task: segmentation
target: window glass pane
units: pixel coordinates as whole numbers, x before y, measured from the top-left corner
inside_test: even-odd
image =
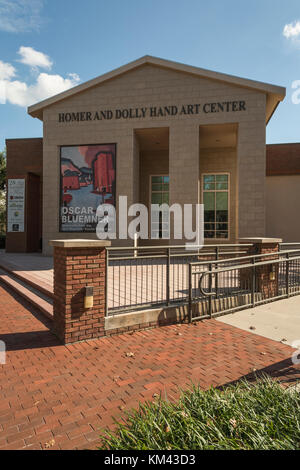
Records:
[[[215,193],[204,192],[203,197],[204,207],[205,205],[204,210],[207,211],[215,210]]]
[[[216,238],[220,238],[224,239],[228,238],[228,232],[222,231],[217,231],[216,234]]]
[[[221,193],[216,193],[216,210],[228,210],[228,193],[226,192],[219,192]]]
[[[166,182],[163,186],[163,191],[169,191],[169,184],[166,184]]]
[[[152,204],[161,204],[162,202],[162,194],[160,193],[152,193]]]
[[[215,238],[215,232],[213,231],[205,231],[204,234],[204,238]]]
[[[214,223],[208,224],[210,223],[205,223],[204,226],[204,230],[206,231],[215,230],[215,225]]]
[[[163,177],[161,176],[152,176],[152,183],[162,183],[163,181]]]
[[[217,211],[216,214],[216,221],[218,222],[227,223],[228,221],[228,211]]]
[[[169,176],[164,176],[163,179],[164,184],[165,183],[169,183]]]
[[[215,222],[215,211],[205,211],[204,214],[204,222]]]
[[[228,175],[216,175],[216,182],[219,183],[228,183]]]
[[[215,175],[205,175],[204,178],[204,183],[214,183],[215,181]]]
[[[216,186],[216,190],[227,190],[228,188],[228,184],[226,183],[217,183]]]
[[[227,231],[228,229],[228,225],[227,223],[223,223],[223,224],[218,223],[216,226],[216,229],[220,231]]]
[[[169,204],[169,194],[167,193],[163,193],[162,196],[162,202],[166,204]]]
[[[215,183],[204,183],[204,190],[215,190]]]
[[[152,191],[158,192],[159,190],[159,192],[163,190],[163,185],[161,184],[152,184]]]

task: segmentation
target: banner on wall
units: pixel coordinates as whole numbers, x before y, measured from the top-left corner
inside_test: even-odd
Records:
[[[7,194],[7,232],[24,232],[25,194],[25,179],[8,179]]]
[[[115,206],[116,168],[116,144],[110,144],[106,145],[72,146],[61,146],[60,159],[61,182],[60,225],[60,232],[95,232],[98,221],[96,214],[98,206],[102,204],[111,204]]]

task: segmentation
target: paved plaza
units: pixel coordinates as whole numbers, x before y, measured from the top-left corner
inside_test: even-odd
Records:
[[[120,418],[126,410],[138,406],[139,401],[154,400],[157,393],[172,400],[179,396],[179,388],[187,389],[193,381],[204,389],[229,383],[254,373],[267,373],[278,379],[285,385],[291,385],[300,379],[300,368],[292,364],[291,357],[294,351],[291,347],[214,320],[210,320],[190,325],[170,326],[83,342],[65,346],[60,344],[50,331],[51,322],[16,294],[0,285],[0,337],[7,345],[6,365],[0,365],[0,449],[94,449],[99,442],[100,429],[113,426],[113,418]]]

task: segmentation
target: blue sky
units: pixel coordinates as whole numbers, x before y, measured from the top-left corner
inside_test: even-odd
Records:
[[[42,136],[42,122],[27,116],[27,105],[106,72],[128,62],[147,54],[239,76],[276,84],[287,87],[287,99],[279,107],[267,128],[267,143],[300,142],[300,105],[292,103],[292,83],[300,79],[300,0],[210,0],[90,0],[0,0],[0,150],[4,147],[5,138],[37,137]]]

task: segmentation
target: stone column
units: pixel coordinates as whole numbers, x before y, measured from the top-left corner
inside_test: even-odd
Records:
[[[110,241],[90,240],[76,240],[54,240],[50,241],[50,245],[54,247],[54,311],[53,328],[54,332],[64,344],[75,342],[77,341],[100,337],[104,335],[104,329],[106,294],[106,252],[105,247],[110,245]],[[84,308],[85,287],[92,287],[94,296],[93,304],[93,308]]]
[[[278,280],[279,264],[275,263],[272,270],[272,264],[256,267],[256,287],[255,291],[262,294],[263,298],[267,298],[276,297],[278,294]],[[254,244],[248,249],[248,255],[262,255],[272,253],[276,254],[273,256],[262,256],[256,259],[256,262],[270,261],[277,259],[276,253],[278,253],[280,249],[280,243],[282,243],[282,239],[276,238],[241,238],[240,243]],[[240,272],[241,286],[246,284],[250,286],[251,285],[252,269],[242,269]],[[270,276],[272,272],[274,276]]]
[[[170,196],[169,201],[170,205],[177,203],[181,204],[183,212],[184,204],[195,204],[199,203],[199,125],[194,123],[188,123],[181,121],[170,126],[169,141],[169,171],[170,181],[169,194]],[[186,242],[186,240],[181,241],[172,239],[173,224],[171,219],[171,243],[178,245]]]
[[[237,164],[238,162],[238,237],[245,237],[249,231],[249,227],[254,237],[263,237],[265,234],[265,199],[266,165],[265,113],[258,113],[255,120],[239,124],[238,135]]]

